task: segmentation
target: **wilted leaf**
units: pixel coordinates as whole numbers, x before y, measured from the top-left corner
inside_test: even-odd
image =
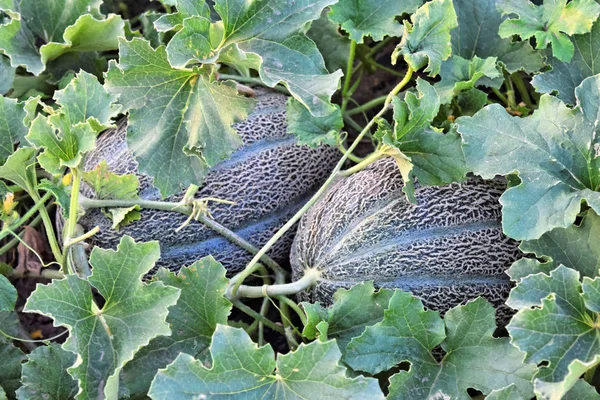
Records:
[[[0,10],[8,11],[11,18],[10,22],[0,26],[0,49],[11,58],[12,67],[23,66],[34,75],[38,75],[44,71],[47,62],[69,52],[80,52],[114,50],[117,45],[117,36],[123,36],[123,22],[119,16],[111,15],[106,19],[100,20],[94,19],[101,16],[99,9],[101,1],[97,0],[49,0],[45,1],[29,0],[21,0],[16,7],[12,0],[8,0],[5,4],[0,4]]]
[[[417,177],[421,185],[437,185],[455,182],[463,180],[466,172],[464,157],[462,153],[460,138],[454,130],[445,134],[432,129],[430,125],[438,113],[440,105],[440,99],[434,87],[426,81],[419,78],[417,82],[417,93],[407,92],[403,101],[399,97],[395,97],[392,102],[394,109],[394,130],[385,130],[375,135],[381,138],[383,143],[395,149],[409,161],[412,166],[403,176],[405,184],[403,190],[407,195],[414,202],[414,190],[412,186],[412,177]]]
[[[459,56],[453,56],[442,63],[440,73],[441,81],[434,86],[443,104],[451,101],[454,96],[460,92],[471,89],[480,84],[480,79],[485,77],[491,79],[499,78],[501,75],[496,66],[497,57],[490,57],[483,59],[476,56],[469,60],[463,58]]]
[[[125,36],[124,29],[124,22],[120,16],[112,14],[105,19],[100,20],[96,19],[90,14],[85,14],[78,18],[73,25],[68,26],[64,31],[63,37],[57,41],[50,42],[40,47],[40,53],[43,65],[46,65],[49,61],[54,60],[65,54],[73,52],[97,52],[113,50],[118,48],[118,37]]]
[[[28,147],[22,147],[12,154],[0,168],[0,177],[9,181],[28,191],[33,190],[37,181],[35,169],[35,149]]]

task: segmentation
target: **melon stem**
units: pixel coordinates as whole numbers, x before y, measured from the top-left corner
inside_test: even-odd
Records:
[[[312,197],[291,219],[282,226],[260,250],[247,265],[245,269],[233,277],[230,282],[231,294],[235,297],[243,281],[249,277],[254,271],[254,266],[283,235],[296,224],[299,220],[317,201],[336,180],[342,175],[340,172],[345,162],[363,138],[370,130],[377,120],[382,117],[387,111],[393,99],[410,81],[414,71],[409,67],[404,78],[394,88],[388,95],[382,108],[374,118],[369,121],[337,164],[329,177],[316,193]]]
[[[228,299],[234,301],[240,298],[252,298],[273,297],[293,295],[303,291],[315,285],[318,281],[321,273],[315,268],[306,269],[304,276],[300,279],[291,283],[255,286],[240,285],[236,293],[232,293],[232,287],[230,286],[225,294]]]

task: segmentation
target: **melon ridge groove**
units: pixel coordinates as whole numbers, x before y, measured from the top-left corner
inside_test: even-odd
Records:
[[[501,222],[490,220],[484,220],[458,226],[437,227],[433,228],[408,230],[399,233],[399,237],[383,243],[379,245],[360,249],[348,255],[348,257],[338,263],[329,264],[327,268],[321,271],[326,271],[335,266],[343,265],[356,259],[360,259],[363,256],[375,255],[381,251],[390,249],[400,245],[404,245],[416,242],[423,238],[434,239],[446,237],[465,232],[475,232],[488,229],[501,228]],[[390,205],[391,203],[382,208],[381,210]],[[343,238],[337,244],[342,242]],[[324,255],[331,254],[329,252]]]

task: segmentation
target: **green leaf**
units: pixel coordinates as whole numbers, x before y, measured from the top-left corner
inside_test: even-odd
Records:
[[[600,396],[594,387],[582,379],[579,379],[571,389],[563,396],[562,400],[596,400],[600,399]]]
[[[446,313],[444,320],[446,328],[446,337],[441,344],[446,353],[439,364],[430,353],[432,346],[438,339],[432,342],[427,339],[427,325],[418,326],[410,345],[404,351],[407,355],[398,360],[407,360],[411,362],[410,371],[402,371],[391,377],[389,399],[423,399],[432,398],[464,400],[471,399],[466,389],[473,388],[486,394],[513,384],[519,396],[528,400],[533,394],[531,380],[537,368],[533,365],[524,363],[524,354],[514,347],[508,338],[494,338],[492,335],[496,327],[493,307],[481,297],[462,306],[458,306]],[[373,327],[373,331],[383,328],[388,315],[379,326]],[[378,337],[374,340],[383,342],[382,337]],[[443,339],[443,326],[440,334]]]
[[[407,92],[403,101],[399,97],[395,97],[392,102],[394,109],[394,129],[385,131],[383,135],[376,133],[375,137],[381,137],[384,144],[390,146],[412,165],[408,173],[404,172],[403,178],[406,183],[403,190],[414,203],[414,198],[411,177],[417,177],[420,183],[424,185],[440,185],[464,180],[466,169],[459,136],[454,130],[446,134],[436,131],[430,127],[440,108],[440,99],[434,87],[426,81],[418,78],[417,83],[418,94]],[[402,171],[402,159],[398,159],[396,154],[392,154]]]
[[[60,206],[62,210],[62,214],[66,221],[67,217],[68,218],[70,210],[70,195],[71,191],[69,186],[65,186],[61,183],[54,183],[47,179],[42,179],[38,185],[37,188],[44,191],[51,192],[54,197],[54,201]]]
[[[408,361],[415,357],[421,360],[434,360],[430,353],[432,349],[441,343],[444,339],[444,325],[437,311],[425,311],[422,301],[408,293],[397,290],[393,294],[389,301],[389,307],[385,310],[383,320],[374,325],[367,326],[361,335],[352,339],[346,348],[345,362],[355,370],[367,372],[373,374],[388,370],[403,361]]]
[[[555,57],[563,61],[570,61],[573,55],[574,47],[569,35],[586,33],[590,31],[593,23],[600,14],[600,6],[593,0],[571,0],[567,4],[567,0],[554,0],[546,1],[538,6],[529,1],[515,0],[498,0],[498,9],[505,15],[516,15],[516,18],[509,18],[502,22],[499,28],[499,35],[505,38],[515,35],[519,35],[523,41],[535,36],[537,49],[543,49],[552,43],[552,50]]]
[[[15,144],[24,142],[24,138],[27,133],[27,128],[24,122],[26,115],[23,103],[18,103],[17,100],[0,96],[0,164],[3,164],[10,155],[13,154]]]
[[[44,66],[41,60],[38,49],[34,46],[35,38],[33,34],[22,21],[21,15],[17,13],[12,13],[11,20],[7,23],[0,25],[0,51],[10,58],[12,67],[16,68],[23,65],[29,72],[39,75],[44,70]],[[6,8],[0,7],[0,11],[7,11]]]
[[[12,154],[0,168],[0,177],[13,183],[28,191],[34,190],[37,181],[35,167],[35,149],[27,147],[22,147]]]
[[[32,123],[26,139],[38,149],[43,149],[42,153],[38,156],[38,161],[45,170],[54,175],[58,175],[62,173],[64,167],[74,168],[79,166],[82,160],[83,154],[94,149],[96,138],[96,133],[89,123],[81,123],[71,126],[63,114],[55,114],[48,117],[40,114]]]
[[[158,369],[163,369],[174,360],[181,353],[189,354],[202,361],[210,361],[208,350],[212,336],[218,324],[226,324],[228,316],[231,310],[231,304],[223,295],[228,283],[224,267],[209,255],[188,267],[182,268],[177,275],[161,268],[154,277],[167,285],[181,289],[181,295],[176,305],[170,307],[167,319],[172,331],[171,336],[161,336],[152,340],[149,345],[140,350],[132,361],[125,366],[122,375],[122,381],[132,397],[146,394]]]
[[[13,68],[10,64],[10,60],[7,56],[0,55],[0,95],[4,95],[11,89],[15,76],[16,72],[16,68]]]
[[[576,90],[579,105],[574,109],[570,109],[558,99],[547,95],[541,97],[538,110],[526,118],[511,117],[500,105],[487,106],[472,117],[462,117],[457,120],[458,131],[462,135],[464,152],[468,168],[485,178],[491,178],[498,174],[507,175],[516,172],[521,180],[520,184],[509,188],[499,199],[503,206],[503,230],[509,236],[518,240],[535,239],[557,227],[567,227],[572,224],[580,210],[580,202],[585,199],[596,212],[600,212],[600,194],[594,191],[600,187],[600,161],[595,150],[600,143],[595,127],[598,122],[600,80],[600,76],[587,78]]]
[[[311,340],[323,334],[322,329],[327,329],[327,339],[336,339],[339,347],[344,355],[347,346],[353,337],[360,336],[366,327],[379,322],[384,318],[384,312],[388,307],[389,301],[394,292],[385,288],[375,291],[372,281],[356,284],[349,289],[339,289],[334,293],[332,306],[324,308],[318,303],[314,304],[303,301],[302,305],[306,313],[308,322],[303,331],[303,335]]]
[[[507,328],[515,345],[527,353],[527,362],[539,364],[545,363],[536,374],[534,384],[536,393],[543,398],[559,399],[573,386],[584,372],[600,363],[600,345],[597,338],[600,333],[596,322],[600,295],[600,280],[585,277],[582,285],[579,280],[579,272],[564,266],[560,266],[548,275],[541,273],[524,277],[511,292],[507,304],[511,307],[519,310],[513,318]]]
[[[485,397],[486,400],[528,400],[528,399],[520,395],[517,388],[513,383],[505,388],[493,390],[490,394]]]
[[[426,66],[424,72],[428,72],[431,77],[436,76],[440,71],[442,61],[447,59],[451,56],[450,31],[458,25],[456,13],[453,6],[452,0],[432,0],[419,8],[411,17],[411,22],[404,20],[404,30],[401,41],[392,55],[392,60],[394,64],[400,54],[411,68],[416,71]]]
[[[62,55],[70,52],[107,51],[116,49],[118,46],[118,37],[124,36],[124,23],[120,16],[114,15],[109,15],[106,19],[100,20],[96,19],[87,13],[78,18],[73,25],[69,26],[65,29],[63,37],[59,44],[55,41],[42,46],[40,49],[41,60],[44,65],[50,61],[58,58]]]
[[[302,343],[296,351],[283,355],[279,355],[275,361],[275,354],[270,346],[257,347],[244,330],[218,324],[210,348],[213,362],[210,369],[191,356],[183,353],[165,369],[159,372],[152,384],[149,395],[154,399],[192,399],[199,395],[210,397],[217,396],[224,398],[273,399],[304,398],[384,399],[376,379],[371,378],[358,377],[352,379],[346,377],[346,370],[339,365],[340,353],[335,341],[323,342],[317,341],[306,345]]]
[[[20,377],[21,379],[21,364],[26,358],[21,350],[9,343],[0,342],[0,363],[0,388],[4,389],[6,394],[9,399],[14,399],[16,390],[21,386]]]
[[[536,257],[552,261],[553,269],[561,264],[577,271],[583,276],[593,278],[600,275],[600,249],[598,245],[600,241],[600,217],[591,209],[585,216],[580,226],[572,225],[566,228],[556,228],[535,240],[521,242],[520,249],[526,253],[535,253]],[[545,265],[546,273],[550,265]],[[514,264],[511,270],[516,271]]]
[[[511,38],[503,39],[498,34],[498,30],[503,19],[501,14],[496,7],[498,0],[479,0],[475,2],[471,0],[452,0],[456,11],[458,20],[458,27],[451,31],[452,54],[470,60],[475,56],[485,59],[491,57],[497,57],[498,61],[511,73],[520,70],[530,73],[540,70],[544,65],[542,55],[534,50],[528,42],[512,42]]]
[[[396,0],[341,0],[332,6],[329,15],[330,19],[340,25],[342,29],[348,32],[350,39],[358,43],[363,43],[364,36],[369,36],[375,41],[381,41],[386,36],[402,36],[402,26],[397,22],[396,18],[406,13],[413,14],[422,3],[422,0],[394,1]]]
[[[64,114],[67,122],[72,125],[89,121],[90,126],[98,133],[115,125],[110,120],[119,114],[121,108],[117,103],[117,96],[109,94],[103,87],[95,76],[82,70],[63,90],[55,91],[54,98],[61,107],[60,111]]]
[[[286,102],[286,120],[288,133],[293,134],[297,137],[299,144],[314,147],[324,144],[333,146],[337,145],[339,133],[343,126],[342,114],[340,108],[336,106],[335,111],[324,117],[316,117],[301,103],[292,97]]]
[[[84,182],[89,185],[94,192],[96,198],[105,200],[116,199],[138,199],[138,193],[139,181],[137,175],[133,174],[127,174],[119,175],[110,171],[105,160],[102,160],[94,170],[84,172],[82,177]],[[140,206],[135,205],[134,206],[121,208],[113,208],[109,209],[110,216],[112,220],[112,228],[117,229],[141,218]]]
[[[144,39],[134,39],[129,42],[120,40],[120,63],[110,65],[105,86],[111,92],[120,95],[120,103],[129,110],[128,143],[138,161],[140,171],[154,177],[154,182],[164,196],[179,192],[184,187],[202,182],[209,166],[213,166],[228,156],[243,143],[232,127],[234,123],[245,119],[254,106],[254,101],[238,95],[235,86],[227,82],[214,82],[197,70],[180,70],[170,67],[164,45],[154,50]]]
[[[14,286],[10,282],[4,275],[0,275],[0,311],[12,311],[14,310],[17,298],[17,292]]]
[[[571,105],[575,105],[577,101],[575,94],[576,87],[586,78],[600,73],[600,65],[596,61],[600,55],[600,41],[597,40],[600,34],[600,18],[593,25],[589,33],[581,35],[574,35],[572,39],[574,43],[574,55],[570,62],[564,62],[554,57],[549,57],[548,64],[552,67],[551,71],[545,72],[534,76],[531,83],[539,93],[552,93],[557,92],[556,96],[566,103]]]
[[[38,347],[31,353],[27,357],[27,361],[22,367],[22,385],[17,391],[18,400],[37,399],[66,400],[71,399],[77,394],[78,390],[77,383],[67,372],[67,368],[76,363],[76,355],[64,350],[56,342],[52,344]]]
[[[341,69],[345,74],[349,55],[350,42],[349,38],[340,34],[338,30],[338,24],[331,21],[328,17],[326,8],[320,18],[312,22],[310,28],[307,32],[307,36],[314,41],[323,57],[328,71],[336,71]]]
[[[249,2],[242,0],[217,0],[213,8],[223,18],[221,23],[211,23],[203,9],[193,13],[183,21],[183,27],[168,44],[167,51],[171,65],[177,68],[183,68],[192,60],[205,63],[222,62],[240,67],[257,69],[261,79],[267,86],[274,87],[280,83],[284,84],[295,98],[302,103],[317,117],[323,117],[334,111],[334,107],[330,102],[331,97],[338,87],[341,70],[330,75],[325,67],[323,59],[314,42],[305,35],[307,23],[319,18],[323,9],[336,0],[298,0],[293,2],[282,0],[260,0]]]
[[[20,0],[20,12],[23,19],[28,25],[32,32],[47,43],[54,42],[60,42],[66,29],[77,21],[83,14],[91,13],[95,15],[99,15],[100,0],[49,0],[41,2],[34,0]]]
[[[40,285],[27,301],[24,311],[41,313],[54,319],[56,325],[65,326],[70,330],[70,335],[62,348],[78,355],[78,362],[69,368],[68,373],[79,381],[79,393],[76,399],[85,399],[106,397],[113,398],[117,395],[119,374],[125,363],[131,360],[137,351],[159,335],[168,335],[172,332],[165,321],[168,307],[176,303],[179,295],[179,289],[164,286],[161,282],[143,283],[141,279],[154,265],[159,256],[158,242],[135,243],[131,237],[123,236],[116,250],[103,250],[97,247],[92,250],[90,261],[93,271],[87,282],[73,274],[44,286]],[[100,310],[93,299],[92,286],[106,301]]]
[[[11,58],[12,67],[23,66],[30,72],[37,75],[43,72],[48,62],[70,52],[82,52],[114,50],[117,46],[117,37],[124,35],[124,23],[119,16],[111,15],[107,18],[102,20],[94,19],[100,16],[99,7],[102,1],[96,0],[50,0],[46,1],[22,0],[17,7],[12,7],[11,20],[8,24],[0,25],[0,49]],[[37,47],[40,42],[41,48]],[[18,8],[19,12],[14,12]]]
[[[96,198],[105,200],[110,199],[134,199],[138,197],[138,190],[139,182],[138,177],[134,174],[127,174],[119,175],[114,173],[109,170],[106,161],[102,160],[94,170],[85,171],[82,177],[84,182],[88,184],[94,192]]]
[[[112,229],[118,230],[119,228],[141,219],[141,209],[139,205],[135,205],[130,207],[112,208],[109,211],[110,217],[112,220]]]
[[[459,56],[453,56],[442,63],[440,73],[442,80],[434,85],[442,103],[447,103],[451,101],[454,96],[460,92],[468,90],[473,88],[481,82],[480,79],[486,77],[492,79],[502,77],[496,66],[497,57],[490,57],[483,59],[476,56],[469,60],[463,58]]]

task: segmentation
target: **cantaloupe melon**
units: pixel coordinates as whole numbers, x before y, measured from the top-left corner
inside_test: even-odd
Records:
[[[305,202],[327,177],[341,156],[339,150],[328,145],[314,148],[298,145],[295,137],[286,132],[285,105],[287,97],[271,91],[257,90],[257,106],[247,120],[235,126],[245,144],[229,158],[213,168],[195,198],[212,197],[234,201],[234,205],[210,203],[210,210],[215,220],[259,247],[267,241]],[[179,232],[174,231],[188,218],[180,213],[145,209],[141,219],[116,231],[111,228],[111,222],[99,209],[90,209],[79,223],[89,230],[98,224],[102,230],[91,239],[91,244],[106,248],[115,248],[122,235],[129,235],[140,241],[159,240],[161,247],[161,257],[157,265],[176,270],[205,256],[211,254],[232,273],[242,269],[253,256],[199,222],[193,222]],[[137,166],[127,146],[124,128],[105,132],[99,137],[96,150],[86,158],[85,170],[94,169],[102,160],[106,160],[110,170],[120,174],[137,172]],[[268,254],[280,262],[287,264],[294,231],[292,229]],[[140,197],[149,200],[161,200],[158,189],[152,185],[152,178],[140,174]],[[183,192],[164,200],[176,202],[182,198]],[[89,188],[83,190],[86,196],[94,197]]]
[[[299,296],[304,300],[330,304],[335,290],[363,281],[373,281],[377,287],[397,288],[409,291],[421,298],[428,309],[443,311],[481,295],[497,306],[503,304],[512,285],[504,271],[521,255],[517,243],[502,234],[500,196],[505,188],[505,181],[471,178],[463,183],[437,187],[416,187],[417,205],[410,204],[401,190],[403,183],[397,167],[390,158],[376,162],[365,169],[336,183],[302,219],[291,251],[291,262],[294,279],[299,279],[307,267],[318,268],[321,273],[320,279],[316,286]]]

